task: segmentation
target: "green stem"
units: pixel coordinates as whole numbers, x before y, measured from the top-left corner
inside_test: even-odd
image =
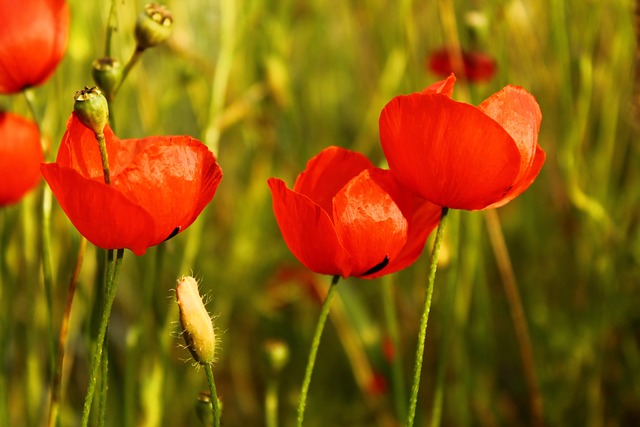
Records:
[[[98,374],[101,366],[102,355],[111,308],[116,294],[117,284],[120,267],[124,252],[124,249],[118,249],[115,261],[113,255],[114,249],[108,250],[108,257],[106,273],[106,283],[105,298],[102,315],[97,337],[95,343],[95,347],[92,359],[91,367],[91,371],[88,388],[83,408],[82,421],[81,425],[84,427],[88,426],[90,412]]]
[[[95,136],[99,146],[102,163],[103,169],[104,180],[106,184],[110,185],[110,177],[108,156],[105,138],[103,133],[97,134],[96,132]]]
[[[301,389],[301,394],[297,414],[297,426],[301,427],[303,422],[307,396],[317,353],[322,334],[329,312],[331,301],[337,284],[341,276],[337,275],[332,278],[331,285],[325,298],[316,327],[311,347],[303,382]]]
[[[105,341],[103,345],[103,350],[101,363],[102,367],[101,372],[101,383],[99,401],[98,423],[98,427],[104,427],[106,418],[106,407],[108,388],[108,334],[105,334]]]
[[[275,378],[269,378],[265,395],[265,423],[266,427],[278,427],[278,379],[274,377]]]
[[[145,50],[136,46],[136,47],[131,57],[127,63],[124,67],[122,72],[122,76],[118,85],[114,91],[114,97],[121,87],[131,70],[136,64],[139,60]]]
[[[67,292],[67,297],[65,311],[63,315],[58,340],[58,351],[53,383],[51,393],[51,400],[49,414],[49,421],[48,426],[53,427],[57,425],[58,421],[58,412],[61,395],[62,372],[64,364],[64,360],[71,310],[79,275],[83,261],[87,240],[83,237],[81,237],[76,263],[69,285]]]
[[[105,50],[105,57],[111,57],[111,41],[113,32],[117,31],[118,23],[118,16],[117,12],[118,0],[112,0],[108,19],[106,31]]]
[[[421,319],[416,354],[416,359],[414,367],[414,372],[406,426],[412,427],[414,421],[423,360],[428,320],[434,286],[440,248],[442,243],[448,210],[449,209],[443,206],[440,221],[438,227],[430,260],[430,267],[425,302]]]
[[[214,427],[220,427],[220,414],[217,394],[211,364],[205,364],[204,367],[206,374],[208,382],[211,395],[212,411],[213,418],[214,422]]]
[[[395,304],[393,275],[387,275],[383,277],[383,307],[388,336],[394,349],[394,353],[396,353],[400,347],[400,337],[397,314]],[[396,413],[399,418],[407,412],[406,403],[405,379],[402,358],[395,354],[391,363],[391,373],[393,394]]]

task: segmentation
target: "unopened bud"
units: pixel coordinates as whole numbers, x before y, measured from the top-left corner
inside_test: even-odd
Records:
[[[97,135],[102,135],[105,127],[107,125],[109,116],[109,107],[106,99],[97,87],[90,87],[85,86],[85,88],[76,92],[74,96],[74,111],[82,123]]]
[[[264,354],[269,368],[275,373],[280,373],[289,361],[289,346],[283,341],[275,339],[265,341],[264,346]]]
[[[168,9],[155,3],[151,3],[146,6],[144,11],[138,17],[135,28],[135,36],[137,44],[137,49],[141,50],[158,45],[168,39],[172,30],[173,18]]]
[[[123,71],[121,63],[117,59],[109,57],[104,57],[94,61],[92,65],[92,75],[95,82],[102,91],[108,100],[113,100],[115,93],[121,82]]]
[[[215,358],[215,353],[216,339],[211,319],[203,303],[198,290],[198,285],[195,279],[189,276],[185,276],[178,280],[176,291],[176,297],[180,312],[180,321],[183,332],[183,336],[187,347],[196,361],[201,364],[209,364],[214,362]]]

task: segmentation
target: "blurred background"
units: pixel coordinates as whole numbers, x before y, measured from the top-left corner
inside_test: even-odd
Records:
[[[447,228],[430,317],[416,426],[640,426],[640,168],[638,79],[634,77],[636,5],[631,0],[351,1],[190,0],[166,2],[175,19],[170,42],[146,52],[121,89],[112,109],[120,138],[186,133],[204,141],[216,155],[225,175],[213,201],[190,229],[139,257],[126,252],[109,329],[108,426],[196,426],[198,393],[207,389],[204,372],[194,368],[179,336],[174,289],[178,276],[191,274],[200,280],[219,339],[218,361],[214,367],[224,426],[265,426],[265,396],[279,396],[280,426],[294,425],[296,406],[313,331],[330,278],[311,274],[288,252],[273,216],[267,178],[277,176],[291,184],[310,158],[331,144],[361,151],[377,164],[385,166],[378,136],[378,117],[383,106],[395,95],[419,91],[441,78],[430,64],[432,53],[444,49],[476,53],[491,63],[491,73],[479,81],[459,69],[454,99],[477,104],[509,83],[522,86],[535,95],[544,114],[539,141],[548,158],[537,180],[522,196],[495,212],[453,212]],[[411,267],[389,278],[341,281],[320,347],[305,417],[305,426],[399,426],[404,421],[420,316],[426,288],[430,239],[422,257]],[[57,336],[80,238],[54,200],[52,223],[53,271],[53,326],[49,325],[41,275],[39,227],[43,184],[19,204],[0,210],[1,324],[0,426],[40,426],[46,421],[50,383],[50,340]],[[43,130],[52,146],[47,159],[53,160],[73,105],[73,93],[91,82],[91,62],[103,55],[110,2],[71,1],[71,30],[67,54],[51,80],[33,91]],[[91,345],[100,299],[99,265],[104,253],[88,245],[73,306],[63,378],[62,426],[78,425],[88,379]],[[118,1],[118,28],[112,39],[114,55],[125,64],[134,49],[133,25],[144,5],[142,1]],[[269,357],[275,339],[289,350],[288,362],[280,370]],[[30,116],[23,97],[0,97],[2,108]]]

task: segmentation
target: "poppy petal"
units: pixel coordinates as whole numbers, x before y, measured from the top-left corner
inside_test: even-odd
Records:
[[[452,97],[454,87],[456,80],[456,76],[452,73],[445,79],[437,82],[424,89],[421,93],[426,94],[433,94],[440,93],[450,98]]]
[[[288,189],[282,180],[272,177],[268,182],[272,195],[274,213],[285,242],[296,258],[311,270],[321,274],[336,275],[341,275],[346,278],[351,274],[350,256],[340,244],[334,227],[328,213],[306,196]]]
[[[344,247],[353,257],[353,276],[363,275],[377,266],[394,259],[406,243],[408,224],[402,212],[391,196],[371,178],[371,174],[383,174],[388,172],[381,170],[372,169],[364,171],[350,181],[334,197],[333,208],[334,225],[340,241]]]
[[[545,152],[539,147],[538,147],[531,166],[527,171],[527,175],[519,175],[519,177],[512,188],[503,199],[491,205],[486,207],[486,209],[497,208],[503,206],[518,196],[530,186],[536,178],[540,171],[544,163],[546,156]]]
[[[61,207],[77,230],[92,243],[97,246],[106,249],[128,248],[138,256],[144,254],[148,247],[159,242],[152,242],[155,223],[151,214],[127,198],[115,188],[97,180],[86,179],[73,169],[61,166],[55,163],[41,165],[41,171],[56,197]]]
[[[494,94],[480,104],[478,108],[501,125],[515,141],[521,154],[520,172],[517,181],[522,176],[529,175],[529,171],[534,161],[534,157],[539,148],[537,143],[542,115],[540,108],[534,97],[521,87],[508,85],[500,91]]]
[[[297,178],[293,188],[295,192],[306,195],[327,212],[332,212],[332,199],[345,184],[364,170],[374,167],[369,159],[360,153],[333,146],[325,149],[308,161],[306,168]]]
[[[502,199],[512,186],[519,171],[520,153],[511,136],[495,121],[473,106],[453,101],[442,94],[416,94],[395,97],[386,105],[381,114],[379,123],[382,146],[390,168],[397,179],[424,198],[439,206],[457,209],[475,210],[483,208]]]

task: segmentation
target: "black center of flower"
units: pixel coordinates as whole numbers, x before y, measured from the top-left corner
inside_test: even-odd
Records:
[[[390,260],[388,256],[385,256],[385,257],[381,262],[365,272],[360,276],[364,276],[373,274],[378,272],[384,268],[388,265]]]
[[[164,241],[166,241],[177,235],[180,232],[181,228],[180,226],[177,226],[169,235]]]

